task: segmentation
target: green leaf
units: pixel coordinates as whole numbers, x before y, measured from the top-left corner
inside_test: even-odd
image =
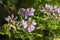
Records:
[[[4,35],[4,33],[2,32],[0,32],[1,35]]]
[[[60,40],[60,38],[55,38],[52,40]]]
[[[41,34],[37,34],[37,36],[42,37],[42,35]]]
[[[22,14],[21,13],[21,10],[19,8],[18,15]]]

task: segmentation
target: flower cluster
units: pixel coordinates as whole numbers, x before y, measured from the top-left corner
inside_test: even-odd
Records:
[[[25,31],[30,32],[34,30],[35,28],[36,23],[35,20],[30,19],[32,18],[33,15],[34,17],[34,13],[35,9],[31,8],[26,8],[28,9],[21,8],[21,15],[24,19],[21,20],[23,21],[17,21],[15,20],[19,17],[15,17],[15,19],[13,13],[12,16],[8,16],[8,17],[4,19],[9,23],[9,28],[11,28],[12,27],[15,31],[17,27],[19,30],[21,25],[23,27]],[[29,20],[24,20],[27,19]],[[28,18],[28,16],[29,16],[29,17]],[[31,16],[31,17],[30,18],[30,16]]]
[[[39,10],[52,18],[60,19],[60,7],[54,6],[56,5],[53,6],[49,4],[45,4],[45,6],[41,8],[43,9]]]
[[[25,31],[26,31],[30,32],[34,30],[35,28],[36,23],[35,20],[31,20],[31,18],[28,18],[28,21],[22,20],[22,26],[24,27]]]
[[[34,14],[35,9],[31,8],[26,8],[28,9],[22,8],[21,9],[21,16],[24,18],[21,23],[23,27],[25,30],[26,31],[30,32],[34,30],[35,28],[36,23],[35,20],[32,20],[31,17],[35,15]],[[25,19],[28,19],[26,22]]]
[[[17,26],[19,29],[20,25],[20,22],[19,22],[15,20],[19,17],[15,17],[14,19],[14,14],[11,15],[13,16],[8,16],[8,17],[4,19],[8,22],[9,22],[9,24],[10,28],[9,26],[10,30],[12,27],[15,31]]]
[[[28,16],[34,16],[34,13],[35,9],[31,8],[26,8],[28,9],[22,8],[21,9],[21,14],[23,18],[27,19]]]

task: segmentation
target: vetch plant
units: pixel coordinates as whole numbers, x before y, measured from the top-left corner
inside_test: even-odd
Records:
[[[5,2],[2,2],[4,4],[4,6],[6,9],[4,9],[2,8],[2,10],[5,10],[3,11],[4,14],[4,11],[8,11],[8,13],[10,13],[11,14],[11,16],[8,15],[6,18],[4,17],[7,22],[7,23],[4,24],[4,25],[0,28],[0,34],[2,34],[3,33],[3,35],[7,35],[9,39],[6,39],[6,40],[14,40],[15,39],[15,40],[55,40],[56,39],[58,40],[58,38],[60,38],[60,32],[59,31],[60,31],[60,7],[56,6],[55,4],[52,4],[52,2],[51,2],[51,5],[50,4],[45,4],[46,1],[45,0],[33,0],[32,2],[30,0],[29,1],[28,0],[24,1],[24,3],[22,3],[23,1],[20,0],[9,0],[9,1],[5,1],[8,2],[6,3],[7,5],[4,4]],[[12,7],[13,11],[11,9],[10,7]],[[17,2],[20,2],[21,4],[18,3]],[[58,0],[57,1],[55,0],[55,2],[57,2]],[[54,2],[53,0],[50,0]],[[27,3],[27,1],[28,1],[29,3]],[[32,5],[32,3],[35,5]],[[43,4],[45,4],[44,7]],[[33,7],[33,8],[30,8],[30,7]],[[17,3],[16,5],[15,2]],[[43,7],[41,8],[42,5]],[[16,16],[13,15],[15,14]],[[35,2],[33,2],[33,1],[35,1]],[[11,4],[10,2],[12,2]],[[20,9],[19,7],[21,7]],[[11,13],[13,13],[12,15]],[[1,23],[3,23],[2,21]],[[36,4],[33,3],[36,3]],[[55,3],[58,4],[58,3]],[[31,2],[31,4],[30,3]],[[41,4],[41,3],[43,3]],[[27,5],[25,6],[25,5]],[[22,7],[24,7],[22,8]],[[56,20],[56,19],[58,19]],[[21,1],[21,2],[20,1]],[[14,2],[14,3],[13,2]],[[26,3],[25,2],[26,2]],[[50,2],[49,2],[50,3]],[[8,4],[7,3],[8,3]],[[2,5],[2,4],[1,4]],[[18,4],[18,5],[17,5]],[[28,5],[27,4],[28,4]],[[31,5],[31,6],[30,6]],[[8,7],[7,6],[8,6]],[[13,6],[13,7],[12,7]],[[41,9],[40,8],[41,8]],[[2,16],[3,16],[3,15]],[[4,15],[5,16],[5,15]],[[17,17],[16,17],[17,16]],[[59,20],[59,21],[58,21]],[[5,21],[4,21],[5,22]],[[3,39],[2,39],[3,40]],[[5,39],[4,40],[5,40]],[[60,40],[60,39],[59,40]]]

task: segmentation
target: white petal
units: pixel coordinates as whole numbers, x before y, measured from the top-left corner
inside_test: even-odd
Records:
[[[26,28],[28,24],[27,23],[26,21],[22,20],[22,25],[25,29]]]
[[[31,7],[31,11],[34,12],[36,10],[32,8]]]
[[[32,25],[36,25],[36,23],[34,19],[32,22]]]
[[[48,4],[47,5],[46,3],[45,8],[49,8],[49,10],[51,6]]]
[[[17,22],[13,21],[13,25],[17,24],[15,23]]]
[[[15,20],[19,17],[15,17],[14,20]]]
[[[12,16],[12,20],[14,18],[14,14],[12,14],[11,18]]]
[[[26,26],[22,26],[25,28],[27,28],[27,25],[24,25]]]
[[[27,19],[27,16],[24,18]]]
[[[29,8],[25,9],[29,12]]]
[[[54,9],[56,9],[58,7],[54,5]]]
[[[19,25],[21,23],[19,22],[18,21],[16,25]]]
[[[11,24],[10,27],[11,28],[12,27],[15,31],[16,29],[16,27],[15,26]]]
[[[28,18],[29,23],[31,20],[31,18]]]

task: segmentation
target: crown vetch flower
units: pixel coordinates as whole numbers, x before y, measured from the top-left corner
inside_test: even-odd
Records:
[[[45,4],[45,6],[41,8],[43,9],[39,10],[43,13],[44,13],[48,16],[50,17],[58,20],[60,17],[60,7],[58,7],[54,5],[53,6],[49,4]]]
[[[21,16],[26,19],[28,15],[28,10],[23,8],[21,10]]]
[[[26,28],[28,24],[27,25],[27,21],[23,20],[22,19],[21,23],[24,28]]]
[[[58,13],[60,13],[60,6],[58,9]]]
[[[20,22],[19,22],[15,20],[19,17],[15,17],[15,19],[13,13],[12,15],[7,17],[7,18],[4,19],[8,22],[9,22],[9,26],[10,30],[12,27],[15,31],[17,27],[19,30],[20,25],[21,26]]]
[[[14,14],[10,15],[12,16],[8,16],[8,17],[4,19],[8,22],[11,21],[11,22],[16,20],[18,17],[15,17],[14,19]]]
[[[34,11],[36,10],[32,8],[28,8],[26,9],[22,8],[21,11],[21,13],[22,17],[26,19],[28,16],[34,16]]]
[[[45,4],[45,8],[50,9],[51,7],[51,5],[49,4]]]
[[[35,20],[31,21],[30,19],[30,21],[26,21],[22,20],[22,26],[24,27],[25,31],[30,32],[34,31],[36,23]]]
[[[35,9],[31,8],[30,7],[28,14],[28,16],[34,16],[34,13]]]

